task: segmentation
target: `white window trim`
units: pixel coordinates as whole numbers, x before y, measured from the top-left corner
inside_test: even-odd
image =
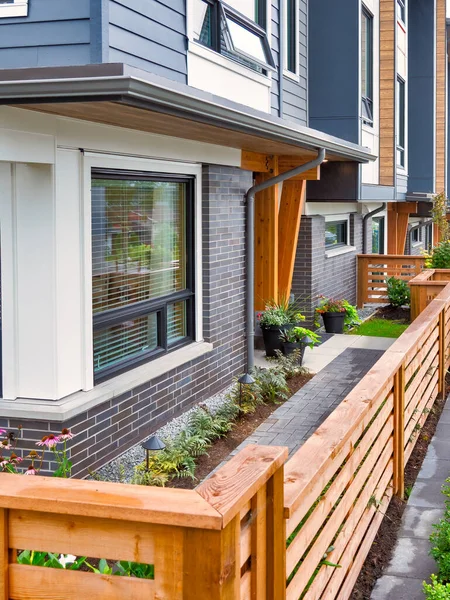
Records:
[[[335,248],[331,247],[325,248],[325,254],[326,258],[331,258],[343,254],[356,251],[356,247],[349,245],[350,237],[350,214],[334,214],[332,215],[325,215],[325,222],[343,221],[347,221],[347,237],[346,244],[339,246]]]
[[[94,389],[93,348],[93,339],[92,322],[93,318],[92,303],[92,291],[91,204],[91,173],[93,168],[97,168],[136,171],[146,171],[154,173],[192,175],[196,177],[195,184],[194,217],[195,237],[195,333],[194,342],[203,342],[202,270],[202,241],[201,223],[202,173],[200,165],[146,159],[132,158],[121,155],[107,155],[88,152],[84,154],[82,170],[83,176],[82,227],[83,249],[81,259],[83,267],[83,279],[84,287],[82,291],[83,333],[83,378],[84,382],[83,391]],[[133,369],[114,378],[117,383],[122,377],[125,382]],[[164,355],[162,359],[167,359],[168,355]]]
[[[14,0],[13,4],[0,4],[0,18],[4,18],[21,17],[28,16],[28,0]]]
[[[207,47],[195,41],[194,37],[193,16],[193,2],[196,0],[188,0],[187,13],[186,19],[187,23],[188,47],[188,52],[206,59],[220,66],[251,79],[268,87],[271,86],[272,73],[269,69],[266,75],[263,75],[230,59]],[[271,5],[270,0],[266,0],[267,27],[266,34],[270,46],[272,49],[271,40]]]
[[[295,5],[297,40],[297,50],[295,58],[295,73],[288,70],[284,67],[287,63],[287,54],[288,50],[287,43],[287,0],[282,0],[283,4],[284,17],[282,26],[283,28],[283,75],[299,83],[300,77],[299,73],[300,67],[299,47],[300,25],[299,5],[298,0],[294,0]]]

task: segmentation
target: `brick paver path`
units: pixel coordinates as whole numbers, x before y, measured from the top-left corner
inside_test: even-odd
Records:
[[[231,455],[235,454],[248,444],[280,445],[288,447],[290,455],[299,448],[346,396],[382,355],[383,351],[357,348],[349,348],[339,355],[280,407],[245,440]]]

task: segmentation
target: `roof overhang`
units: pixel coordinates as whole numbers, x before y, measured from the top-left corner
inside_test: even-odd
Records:
[[[375,160],[376,156],[367,148],[304,126],[244,106],[181,84],[120,64],[106,64],[75,67],[57,67],[5,70],[0,71],[0,104],[72,118],[209,143],[267,154],[300,156],[308,159],[316,156],[318,148],[325,148],[328,160],[346,160],[364,162]]]

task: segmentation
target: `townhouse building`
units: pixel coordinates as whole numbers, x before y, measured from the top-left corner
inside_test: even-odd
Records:
[[[394,153],[397,83],[389,94],[375,75],[387,42],[392,45],[391,57],[378,72],[386,71],[402,48],[409,62],[407,41],[398,41],[398,18],[386,19],[388,1],[370,3],[293,0],[0,0],[0,234],[1,262],[1,374],[0,427],[24,427],[19,450],[25,452],[46,432],[69,426],[77,435],[71,451],[75,474],[81,476],[143,439],[171,417],[220,390],[248,368],[254,330],[253,312],[264,307],[264,301],[291,294],[315,295],[319,262],[324,292],[354,297],[356,253],[373,240],[370,230],[378,221],[380,250],[389,251],[394,229],[391,205],[411,208],[410,193],[430,194],[428,171],[421,171],[415,188],[389,157],[389,139]],[[411,133],[403,141],[404,165],[412,164]],[[445,160],[436,130],[433,167]],[[436,74],[428,81],[438,111]],[[404,209],[394,209],[396,222],[404,223]],[[249,191],[256,182],[260,187],[253,205]],[[383,205],[383,211],[364,220],[366,214]]]
[[[320,293],[355,300],[356,255],[360,253],[391,254],[418,254],[438,240],[438,232],[433,230],[430,211],[432,196],[447,191],[447,73],[448,69],[445,0],[358,0],[338,3],[331,0],[309,2],[309,79],[309,125],[314,128],[370,148],[378,159],[364,164],[326,164],[322,166],[320,181],[308,183],[306,209],[302,219],[293,285],[294,292],[313,298]]]

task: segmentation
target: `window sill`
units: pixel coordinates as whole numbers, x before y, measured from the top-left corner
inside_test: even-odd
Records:
[[[352,246],[344,246],[334,249],[326,250],[325,254],[326,258],[331,258],[345,254],[356,251],[356,247]]]
[[[135,388],[206,354],[213,350],[213,345],[206,342],[196,342],[182,348],[106,381],[98,385],[90,391],[80,391],[57,401],[24,399],[10,400],[0,400],[0,413],[3,418],[8,418],[59,421],[65,421],[74,417]]]
[[[188,51],[193,54],[211,62],[226,69],[250,79],[267,87],[271,87],[271,80],[270,76],[263,75],[235,62],[200,44],[190,40],[188,44]]]
[[[283,70],[283,76],[298,83],[299,83],[300,79],[300,75],[298,73],[294,73],[290,71],[286,70]]]

